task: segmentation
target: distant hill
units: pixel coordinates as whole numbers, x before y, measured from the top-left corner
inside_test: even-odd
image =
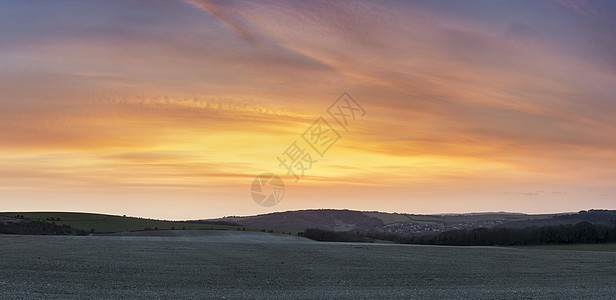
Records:
[[[34,235],[81,235],[86,234],[84,231],[72,228],[68,225],[57,225],[53,223],[25,219],[20,215],[13,217],[0,216],[0,234],[11,234]]]
[[[454,214],[432,215],[423,215],[343,210],[321,209],[323,210],[305,210],[281,212],[243,217],[227,217],[214,220],[238,223],[247,226],[299,230],[311,228],[338,231],[373,231],[403,234],[415,234],[436,233],[456,229],[469,229],[483,227],[493,227],[512,222],[548,219],[556,215],[554,214],[531,215],[516,213],[506,213],[502,212],[491,213]]]
[[[553,214],[528,214],[497,212],[489,213],[422,215],[397,213],[369,212],[346,210],[322,209],[280,212],[253,216],[237,217],[228,217],[210,220],[182,221],[170,221],[100,214],[61,212],[8,212],[0,213],[0,226],[11,233],[29,231],[23,226],[38,227],[36,230],[47,232],[66,232],[58,234],[68,234],[80,232],[93,233],[108,233],[129,231],[209,229],[226,230],[258,231],[275,233],[296,234],[307,229],[317,229],[335,231],[355,231],[381,233],[409,236],[437,234],[453,230],[483,228],[523,228],[531,226],[544,226],[571,225],[583,222],[594,224],[611,226],[616,225],[616,210],[599,210],[581,211],[577,213]],[[25,225],[21,223],[34,221],[47,223],[58,227],[35,223]]]
[[[553,216],[550,218],[544,219],[526,220],[506,223],[497,227],[516,228],[523,228],[533,226],[541,227],[545,226],[566,225],[573,225],[582,222],[588,222],[597,225],[616,226],[616,210],[592,210],[586,211],[584,210],[577,213],[557,215]]]
[[[302,230],[309,228],[315,228],[339,231],[348,231],[382,226],[385,223],[379,218],[359,211],[343,210],[334,210],[324,209],[322,210],[308,210],[281,212],[247,217],[229,217],[218,219],[217,220],[232,222],[248,226],[283,229]]]
[[[108,233],[129,231],[150,230],[170,230],[195,229],[263,231],[278,233],[283,231],[251,227],[244,225],[240,225],[227,222],[207,221],[202,221],[194,223],[186,221],[169,221],[113,215],[85,213],[61,212],[0,212],[0,225],[5,224],[19,222],[30,222],[35,221],[60,226],[70,226],[70,228],[89,233]],[[294,235],[298,232],[292,232]],[[288,229],[285,233],[289,233]]]
[[[436,234],[451,230],[500,227],[501,228],[522,228],[532,226],[540,226],[571,225],[583,222],[601,225],[616,225],[616,210],[599,210],[581,211],[577,213],[541,214],[530,214],[499,212],[481,213],[424,215],[344,210],[321,209],[323,210],[307,210],[280,212],[253,216],[239,217],[227,217],[215,220],[238,223],[245,226],[300,230],[310,229],[308,228],[336,231],[355,231],[389,233],[403,235],[413,235]]]

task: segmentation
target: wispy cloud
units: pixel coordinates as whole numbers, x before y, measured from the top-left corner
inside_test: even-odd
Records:
[[[583,0],[552,0],[569,9],[570,9],[575,12],[584,15],[596,15],[597,11],[595,7],[594,8],[590,2],[591,1]]]
[[[0,32],[0,151],[5,160],[0,167],[0,177],[8,184],[0,189],[16,195],[31,186],[32,192],[53,189],[58,200],[72,189],[107,191],[118,197],[146,188],[142,198],[157,197],[157,187],[181,190],[190,201],[208,193],[230,200],[226,203],[206,202],[232,210],[246,203],[245,213],[255,212],[245,194],[245,180],[263,171],[282,172],[275,158],[346,89],[369,111],[307,177],[304,186],[279,209],[302,208],[319,199],[336,199],[332,206],[375,209],[384,203],[408,211],[450,211],[452,207],[471,210],[533,210],[556,206],[575,211],[574,195],[594,195],[590,201],[600,203],[598,193],[610,193],[616,173],[616,106],[613,100],[616,70],[614,61],[614,24],[602,17],[613,13],[607,2],[577,1],[460,1],[443,5],[439,2],[305,1],[211,1],[187,0],[178,2],[148,1],[113,2],[96,1],[76,6],[71,1],[32,4],[17,1],[5,4],[0,12],[0,26],[15,30]]]
[[[252,42],[254,39],[250,32],[236,21],[229,15],[225,13],[224,8],[221,4],[214,0],[184,0],[184,2],[189,4],[214,16],[221,22],[226,26],[232,30],[237,36],[246,41]]]

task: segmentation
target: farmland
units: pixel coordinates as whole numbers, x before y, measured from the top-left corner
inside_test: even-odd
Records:
[[[209,298],[231,297],[236,298],[324,298],[331,297],[354,298],[395,298],[410,297],[433,298],[611,298],[616,291],[616,252],[607,252],[488,247],[453,247],[335,243],[319,243],[292,236],[255,232],[223,231],[223,239],[214,231],[187,231],[179,236],[177,230],[167,237],[162,230],[153,236],[34,236],[0,235],[0,298]]]
[[[161,220],[101,214],[65,212],[1,212],[0,216],[12,217],[20,215],[29,220],[38,221],[52,222],[59,225],[68,225],[76,229],[82,230],[87,232],[100,233],[121,232],[125,231],[150,230],[190,229],[217,230],[236,230],[261,231],[264,229],[252,227],[213,224],[203,224]],[[281,232],[288,233],[297,234],[298,231],[282,230],[271,230],[280,234]]]
[[[583,251],[599,251],[612,252],[616,252],[616,243],[596,243],[594,244],[565,244],[547,245],[543,245],[523,246],[518,248],[523,249],[531,249],[552,250],[560,250]]]

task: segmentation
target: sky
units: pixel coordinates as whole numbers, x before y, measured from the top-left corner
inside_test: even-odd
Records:
[[[456,213],[498,211],[533,213],[566,212],[593,208],[616,209],[616,2],[606,0],[314,1],[107,0],[71,1],[0,0],[0,211],[82,211],[168,219],[196,219],[302,209],[327,208],[413,213]],[[276,174],[284,183],[284,195],[276,206],[261,206],[252,199],[253,182],[259,174]],[[300,156],[301,165],[289,164]],[[345,113],[347,118],[327,112]]]

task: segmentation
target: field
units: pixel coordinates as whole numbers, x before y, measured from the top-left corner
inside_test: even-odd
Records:
[[[555,215],[553,214],[538,214],[534,215],[518,214],[510,214],[488,213],[477,214],[455,215],[412,215],[391,213],[371,212],[364,212],[365,215],[378,218],[385,224],[389,224],[399,222],[410,222],[422,224],[432,224],[442,222],[452,223],[455,222],[466,222],[489,221],[513,221],[532,220],[547,219]]]
[[[497,299],[575,298],[609,299],[616,293],[616,253],[493,247],[449,247],[337,243],[319,243],[293,236],[253,232],[219,231],[174,231],[168,234],[161,231],[144,233],[150,236],[123,235],[95,236],[22,236],[0,235],[0,298],[223,298],[333,298],[474,298]]]
[[[21,215],[30,220],[53,222],[59,225],[67,224],[73,228],[83,230],[87,232],[102,233],[143,230],[146,228],[160,230],[169,229],[204,229],[227,230],[236,230],[261,231],[261,228],[243,227],[223,225],[198,224],[159,220],[101,214],[83,213],[60,212],[2,212],[0,215],[10,217]],[[290,233],[297,235],[297,231],[272,230],[273,232],[282,233]]]
[[[554,250],[561,250],[584,251],[599,251],[612,252],[616,252],[616,243],[599,243],[595,244],[569,244],[547,245],[538,245],[518,247],[521,249],[533,249]]]

